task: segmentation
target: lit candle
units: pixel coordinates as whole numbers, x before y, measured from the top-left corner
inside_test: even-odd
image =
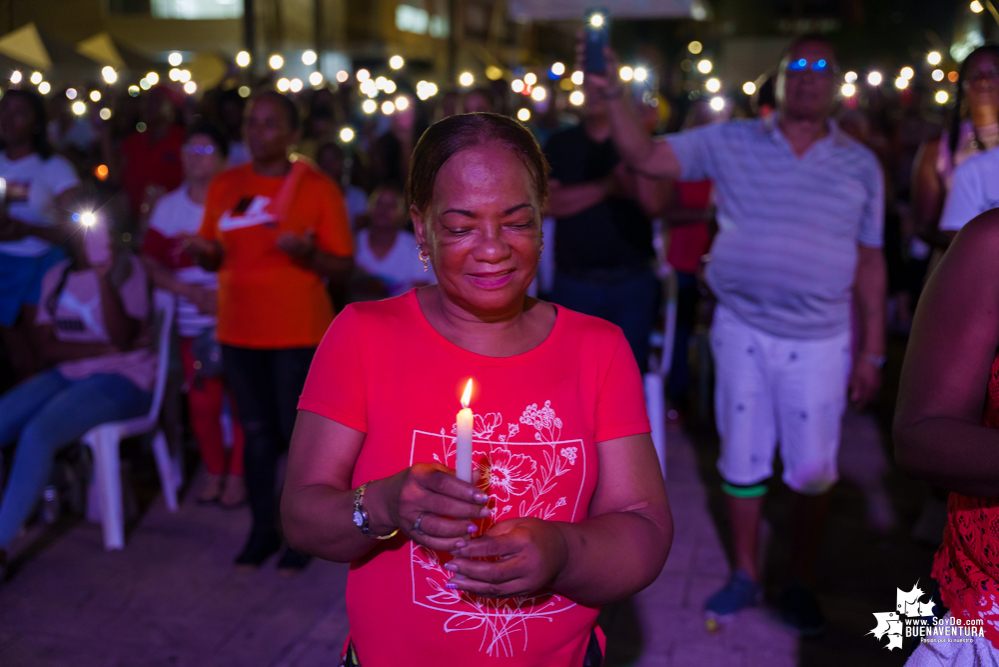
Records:
[[[458,412],[456,420],[457,425],[456,458],[455,468],[457,477],[467,482],[471,482],[471,473],[472,441],[474,417],[473,413],[469,406],[472,389],[472,379],[468,380],[461,399],[462,409]]]

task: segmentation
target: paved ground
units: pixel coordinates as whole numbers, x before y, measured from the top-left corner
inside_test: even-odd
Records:
[[[16,561],[12,578],[0,588],[0,663],[6,667],[88,666],[333,666],[347,631],[343,596],[347,567],[315,561],[301,577],[287,581],[277,576],[272,563],[253,576],[235,575],[230,564],[248,528],[249,513],[195,505],[188,496],[177,514],[170,514],[156,497],[130,532],[125,551],[104,553],[98,526],[78,520],[67,521]],[[795,665],[903,665],[905,656],[883,650],[867,633],[874,625],[873,612],[893,609],[896,586],[909,588],[918,579],[927,584],[932,550],[916,548],[907,537],[924,491],[888,468],[875,418],[852,417],[847,430],[852,445],[845,449],[844,482],[835,489],[827,548],[819,565],[819,593],[829,617],[829,629],[823,640],[798,642],[761,608],[744,613],[717,635],[707,635],[701,611],[704,600],[725,581],[728,566],[722,536],[727,532],[714,465],[718,447],[710,429],[694,430],[693,440],[676,429],[670,430],[668,483],[676,525],[676,538],[665,571],[651,587],[633,599],[606,609],[602,621],[609,635],[608,667],[779,667]],[[867,526],[864,486],[881,475],[883,471],[899,521],[894,529],[881,534]],[[767,558],[767,587],[771,596],[779,592],[788,559],[779,539],[772,539]],[[778,487],[767,504],[767,519],[778,537],[786,528],[788,495]],[[140,479],[140,493],[151,486]]]

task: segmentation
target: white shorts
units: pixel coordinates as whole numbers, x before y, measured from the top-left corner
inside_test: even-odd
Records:
[[[716,308],[710,338],[716,371],[715,408],[721,447],[718,469],[724,481],[736,485],[755,485],[772,476],[774,455],[778,442],[784,468],[783,480],[792,489],[803,494],[819,494],[828,490],[838,479],[837,456],[841,433],[841,423],[847,400],[847,386],[852,362],[850,331],[831,338],[812,340],[780,338],[761,331],[739,320],[730,310],[719,304]]]

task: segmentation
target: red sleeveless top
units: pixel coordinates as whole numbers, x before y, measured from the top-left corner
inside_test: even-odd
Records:
[[[985,637],[999,650],[999,498],[973,498],[951,492],[948,504],[948,519],[944,531],[942,544],[936,554],[932,575],[940,583],[943,602],[950,608],[953,617],[965,619],[982,619]],[[999,356],[993,363],[988,386],[988,395],[982,425],[999,429]]]

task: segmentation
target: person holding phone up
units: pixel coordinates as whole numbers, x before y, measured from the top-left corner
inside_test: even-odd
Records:
[[[41,282],[46,271],[66,256],[62,246],[73,227],[68,217],[80,195],[80,181],[72,165],[63,156],[55,155],[47,139],[45,103],[39,94],[24,89],[10,89],[0,102],[0,178],[5,182],[0,198],[0,320],[0,336],[18,380],[23,380],[37,372],[41,366],[34,327],[36,307],[39,301]]]
[[[16,442],[17,446],[7,487],[0,503],[0,571],[5,564],[12,541],[34,507],[44,487],[56,452],[99,424],[139,417],[150,409],[157,360],[150,346],[149,323],[151,312],[150,285],[143,263],[120,245],[112,245],[107,222],[91,213],[80,214],[81,226],[68,242],[70,256],[49,269],[43,279],[36,322],[42,359],[50,368],[19,384],[0,397],[0,446]]]
[[[842,417],[848,398],[860,407],[876,396],[884,361],[886,273],[883,245],[884,192],[882,172],[874,153],[839,130],[830,117],[837,90],[837,57],[830,43],[822,36],[803,36],[787,49],[778,68],[777,89],[778,111],[767,118],[713,124],[654,141],[634,117],[620,83],[605,74],[587,73],[585,81],[607,106],[612,138],[625,163],[642,174],[674,180],[710,179],[716,186],[718,233],[713,242],[705,276],[718,301],[710,336],[716,371],[716,421],[722,444],[719,464],[733,532],[735,567],[729,582],[706,602],[710,622],[727,619],[739,610],[760,603],[763,589],[757,547],[762,511],[779,439],[784,481],[795,493],[796,504],[792,526],[792,573],[779,603],[783,621],[805,636],[821,633],[825,622],[818,601],[809,586],[829,494],[838,477],[837,459]],[[859,354],[851,354],[851,310],[858,315]],[[613,55],[608,49],[608,72],[616,72]]]
[[[275,487],[278,457],[290,440],[296,416],[296,407],[314,352],[334,316],[324,281],[346,282],[353,265],[353,243],[343,196],[332,181],[303,159],[291,160],[290,149],[298,140],[300,122],[297,110],[292,100],[274,91],[260,94],[248,107],[246,137],[253,162],[221,173],[211,184],[206,197],[204,218],[198,235],[187,237],[187,251],[204,268],[218,272],[217,340],[222,344],[224,370],[235,398],[244,434],[244,476],[253,519],[252,531],[236,562],[238,569],[253,571],[281,547]],[[287,575],[304,569],[309,559],[289,549],[283,554],[277,568]]]

